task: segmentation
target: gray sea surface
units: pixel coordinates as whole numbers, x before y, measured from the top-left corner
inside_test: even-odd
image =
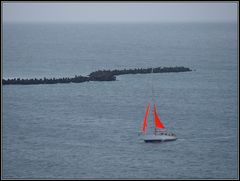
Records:
[[[92,82],[44,85],[6,85],[2,87],[3,94],[2,123],[2,178],[161,178],[238,178],[238,96],[237,25],[232,23],[220,23],[152,24],[3,24],[3,78],[31,78],[72,77],[76,75],[87,75],[93,71],[106,69],[143,68],[165,66],[185,66],[195,71],[178,73],[142,74],[116,76],[118,81],[106,82]],[[168,129],[178,136],[177,141],[152,144],[143,142],[142,137],[138,135],[140,131],[146,107],[149,101],[153,107],[152,96],[156,104],[158,113],[162,121]],[[153,120],[150,114],[147,134],[152,134],[153,128]],[[154,96],[152,92],[152,85],[154,90]]]

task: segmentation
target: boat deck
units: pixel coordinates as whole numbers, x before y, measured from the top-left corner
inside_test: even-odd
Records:
[[[144,141],[147,142],[156,142],[169,141],[173,141],[177,139],[176,135],[172,133],[165,132],[164,134],[164,132],[160,132],[160,133],[152,135],[145,135],[144,137]]]

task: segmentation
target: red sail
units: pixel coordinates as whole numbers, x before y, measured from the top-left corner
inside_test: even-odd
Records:
[[[156,106],[154,103],[154,113],[155,127],[158,128],[162,129],[165,128],[164,124],[161,122],[159,116],[157,114],[156,110]]]
[[[147,127],[147,119],[150,106],[149,102],[148,104],[144,118],[143,123],[142,132],[145,132]]]

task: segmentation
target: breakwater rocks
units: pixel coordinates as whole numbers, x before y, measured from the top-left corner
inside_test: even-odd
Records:
[[[23,85],[44,84],[68,83],[79,83],[89,81],[115,81],[117,75],[132,74],[142,74],[151,73],[153,69],[153,73],[162,73],[179,72],[183,72],[192,71],[191,69],[184,67],[158,67],[158,68],[134,69],[114,70],[100,70],[90,73],[89,76],[77,76],[70,78],[51,78],[35,79],[37,78],[31,79],[22,79],[18,78],[10,79],[5,80],[5,79],[2,80],[2,84],[5,85],[18,84]]]

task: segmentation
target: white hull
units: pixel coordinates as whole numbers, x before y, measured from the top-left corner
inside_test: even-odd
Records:
[[[147,142],[157,142],[168,141],[172,141],[177,139],[177,137],[172,135],[145,135],[144,137],[144,141]]]

